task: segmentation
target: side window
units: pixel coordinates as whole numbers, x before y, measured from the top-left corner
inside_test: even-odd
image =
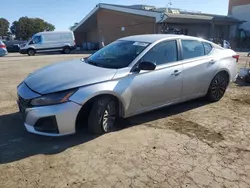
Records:
[[[36,36],[33,40],[34,44],[41,43],[42,41],[41,36]]]
[[[159,65],[167,63],[174,62],[178,60],[177,46],[177,42],[174,40],[172,41],[168,41],[162,42],[153,47],[149,52],[145,54],[145,55],[142,59],[142,61],[149,61],[155,63],[157,64],[155,65]]]
[[[213,48],[211,44],[204,42],[203,43],[205,50],[205,55],[209,54],[212,50]]]
[[[205,54],[204,46],[203,46],[202,42],[194,40],[184,40],[180,41],[182,42],[183,55],[183,59],[188,59],[198,57],[206,55]]]

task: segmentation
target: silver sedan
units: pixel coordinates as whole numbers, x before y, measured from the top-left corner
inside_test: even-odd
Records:
[[[223,96],[230,82],[235,80],[237,76],[237,64],[239,57],[233,50],[228,49],[224,49],[217,45],[208,41],[198,38],[186,36],[174,35],[158,35],[146,35],[132,36],[120,39],[108,45],[87,58],[62,62],[43,68],[32,73],[17,87],[18,93],[18,105],[23,118],[26,129],[30,132],[42,135],[51,136],[61,136],[75,133],[78,127],[87,126],[92,133],[97,134],[101,134],[111,131],[117,117],[125,118],[167,106],[193,99],[203,97],[212,102],[219,101]]]

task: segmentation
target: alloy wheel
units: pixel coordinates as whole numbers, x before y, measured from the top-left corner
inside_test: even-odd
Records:
[[[105,132],[109,132],[109,130],[111,130],[115,122],[116,112],[116,105],[114,101],[110,101],[112,102],[109,102],[104,112],[103,119],[102,123],[103,129]]]
[[[218,100],[222,98],[226,90],[227,86],[227,81],[225,77],[223,76],[220,76],[216,77],[212,84],[211,90],[211,94],[213,95],[216,100]]]

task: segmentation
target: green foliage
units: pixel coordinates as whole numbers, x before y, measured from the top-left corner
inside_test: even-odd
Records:
[[[8,34],[9,25],[10,25],[8,21],[9,20],[7,20],[4,18],[0,18],[0,36],[7,36]]]
[[[74,24],[74,25],[68,28],[72,31],[73,31],[73,29],[79,24],[77,22],[75,23]]]
[[[21,17],[18,21],[14,21],[10,29],[12,33],[13,34],[17,37],[15,38],[26,40],[36,33],[44,31],[51,31],[55,30],[55,26],[39,18],[35,18]]]

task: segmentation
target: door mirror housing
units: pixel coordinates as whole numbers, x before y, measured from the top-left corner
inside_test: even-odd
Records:
[[[149,70],[147,71],[155,70],[156,66],[156,64],[152,62],[146,61],[141,62],[138,66],[138,69],[141,70]]]

